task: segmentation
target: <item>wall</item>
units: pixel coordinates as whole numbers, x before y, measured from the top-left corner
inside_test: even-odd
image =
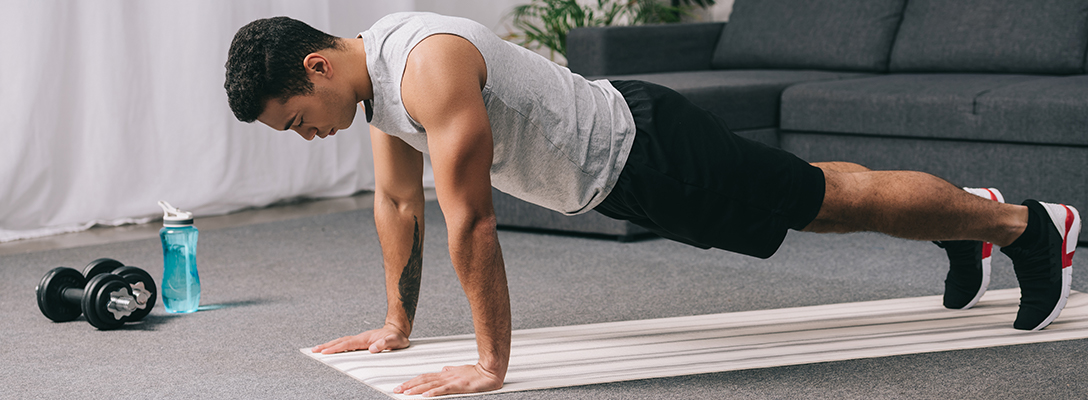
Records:
[[[367,124],[357,122],[331,140],[306,142],[292,133],[276,132],[263,125],[237,122],[226,103],[223,69],[231,39],[239,27],[255,19],[286,14],[338,35],[353,36],[388,12],[412,10],[411,1],[369,0],[231,0],[95,0],[0,0],[0,7],[0,95],[0,231],[0,242],[86,229],[95,224],[111,225],[145,221],[161,214],[155,203],[161,198],[203,217],[295,198],[345,196],[374,186]]]
[[[353,37],[386,14],[399,11],[428,11],[474,19],[502,35],[509,31],[503,19],[516,6],[529,0],[186,0],[2,0],[0,10],[0,104],[0,242],[86,229],[96,224],[109,225],[147,221],[161,215],[155,203],[162,198],[204,217],[296,198],[342,196],[373,188],[372,162],[366,125],[358,114],[355,124],[331,140],[306,142],[289,132],[276,132],[262,125],[238,123],[226,104],[223,67],[231,38],[240,26],[258,18],[287,14],[340,37]],[[728,0],[715,7],[711,18],[719,19]]]
[[[509,32],[508,28],[504,26],[503,21],[508,13],[516,6],[527,3],[529,0],[414,0],[414,8],[419,11],[428,11],[446,15],[457,16],[471,19],[491,28],[497,33],[502,34]]]

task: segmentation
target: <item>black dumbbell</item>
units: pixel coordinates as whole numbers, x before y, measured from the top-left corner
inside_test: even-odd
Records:
[[[98,275],[106,273],[120,276],[129,284],[132,290],[132,294],[136,297],[139,306],[124,322],[137,321],[142,319],[149,314],[156,303],[157,293],[155,282],[151,275],[140,268],[124,265],[118,261],[108,258],[100,258],[89,263],[85,268],[83,274],[88,280]]]
[[[88,265],[89,279],[75,269],[63,267],[54,268],[45,275],[36,289],[39,308],[46,317],[56,322],[64,322],[73,320],[81,314],[85,315],[89,323],[101,330],[115,329],[127,322],[141,319],[149,313],[154,304],[156,291],[154,283],[149,274],[135,267],[126,267],[114,260],[100,259]],[[104,273],[105,265],[114,267],[110,273]]]

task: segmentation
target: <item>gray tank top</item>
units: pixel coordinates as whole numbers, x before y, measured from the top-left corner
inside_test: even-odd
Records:
[[[390,14],[359,35],[364,41],[373,92],[371,124],[389,134],[400,138],[417,150],[428,154],[426,133],[422,126],[412,119],[402,104],[400,86],[408,54],[420,41],[434,34],[453,34],[469,40],[480,52],[486,63],[487,81],[482,93],[493,135],[494,151],[491,173],[492,185],[499,190],[529,202],[570,215],[586,212],[603,201],[615,184],[630,151],[634,138],[635,127],[632,115],[623,97],[607,80],[589,81],[531,51],[503,40],[484,26],[468,19],[414,12]]]

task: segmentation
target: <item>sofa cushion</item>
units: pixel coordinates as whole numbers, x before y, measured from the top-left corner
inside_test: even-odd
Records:
[[[713,68],[733,69],[791,68],[798,69],[820,69],[881,72],[886,70],[894,36],[902,14],[905,0],[834,0],[812,1],[784,0],[736,0],[730,18],[723,30],[712,60]]]
[[[855,79],[798,84],[785,90],[782,96],[781,126],[782,130],[849,133],[857,134],[1060,144],[1088,144],[1088,137],[1083,130],[1088,101],[1088,80],[1084,77],[1057,77],[1021,75],[970,74],[895,74]]]
[[[1085,50],[1088,45],[1088,0],[956,0],[909,0],[892,52],[890,70],[896,72],[976,72],[1074,74],[1084,72]]]
[[[978,98],[976,112],[981,119],[981,129],[995,137],[1019,141],[1025,134],[1030,135],[1033,142],[1073,145],[1088,145],[1088,76],[1081,75],[1066,77],[1050,77],[1042,79],[1036,79],[997,88]]]
[[[778,125],[779,100],[783,90],[790,85],[802,82],[830,80],[866,76],[860,73],[796,70],[707,70],[699,71],[609,76],[610,79],[641,80],[672,88],[682,94],[694,103],[723,118],[730,129],[739,130],[773,127]]]

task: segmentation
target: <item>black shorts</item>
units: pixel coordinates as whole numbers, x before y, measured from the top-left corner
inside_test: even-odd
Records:
[[[743,138],[731,132],[720,118],[696,106],[675,91],[655,84],[636,81],[612,81],[613,85],[622,93],[631,109],[637,129],[633,147],[614,189],[595,210],[609,217],[631,221],[664,237],[702,248],[717,248],[766,259],[774,254],[790,229],[801,230],[816,218],[823,201],[826,184],[822,170],[785,151]]]

